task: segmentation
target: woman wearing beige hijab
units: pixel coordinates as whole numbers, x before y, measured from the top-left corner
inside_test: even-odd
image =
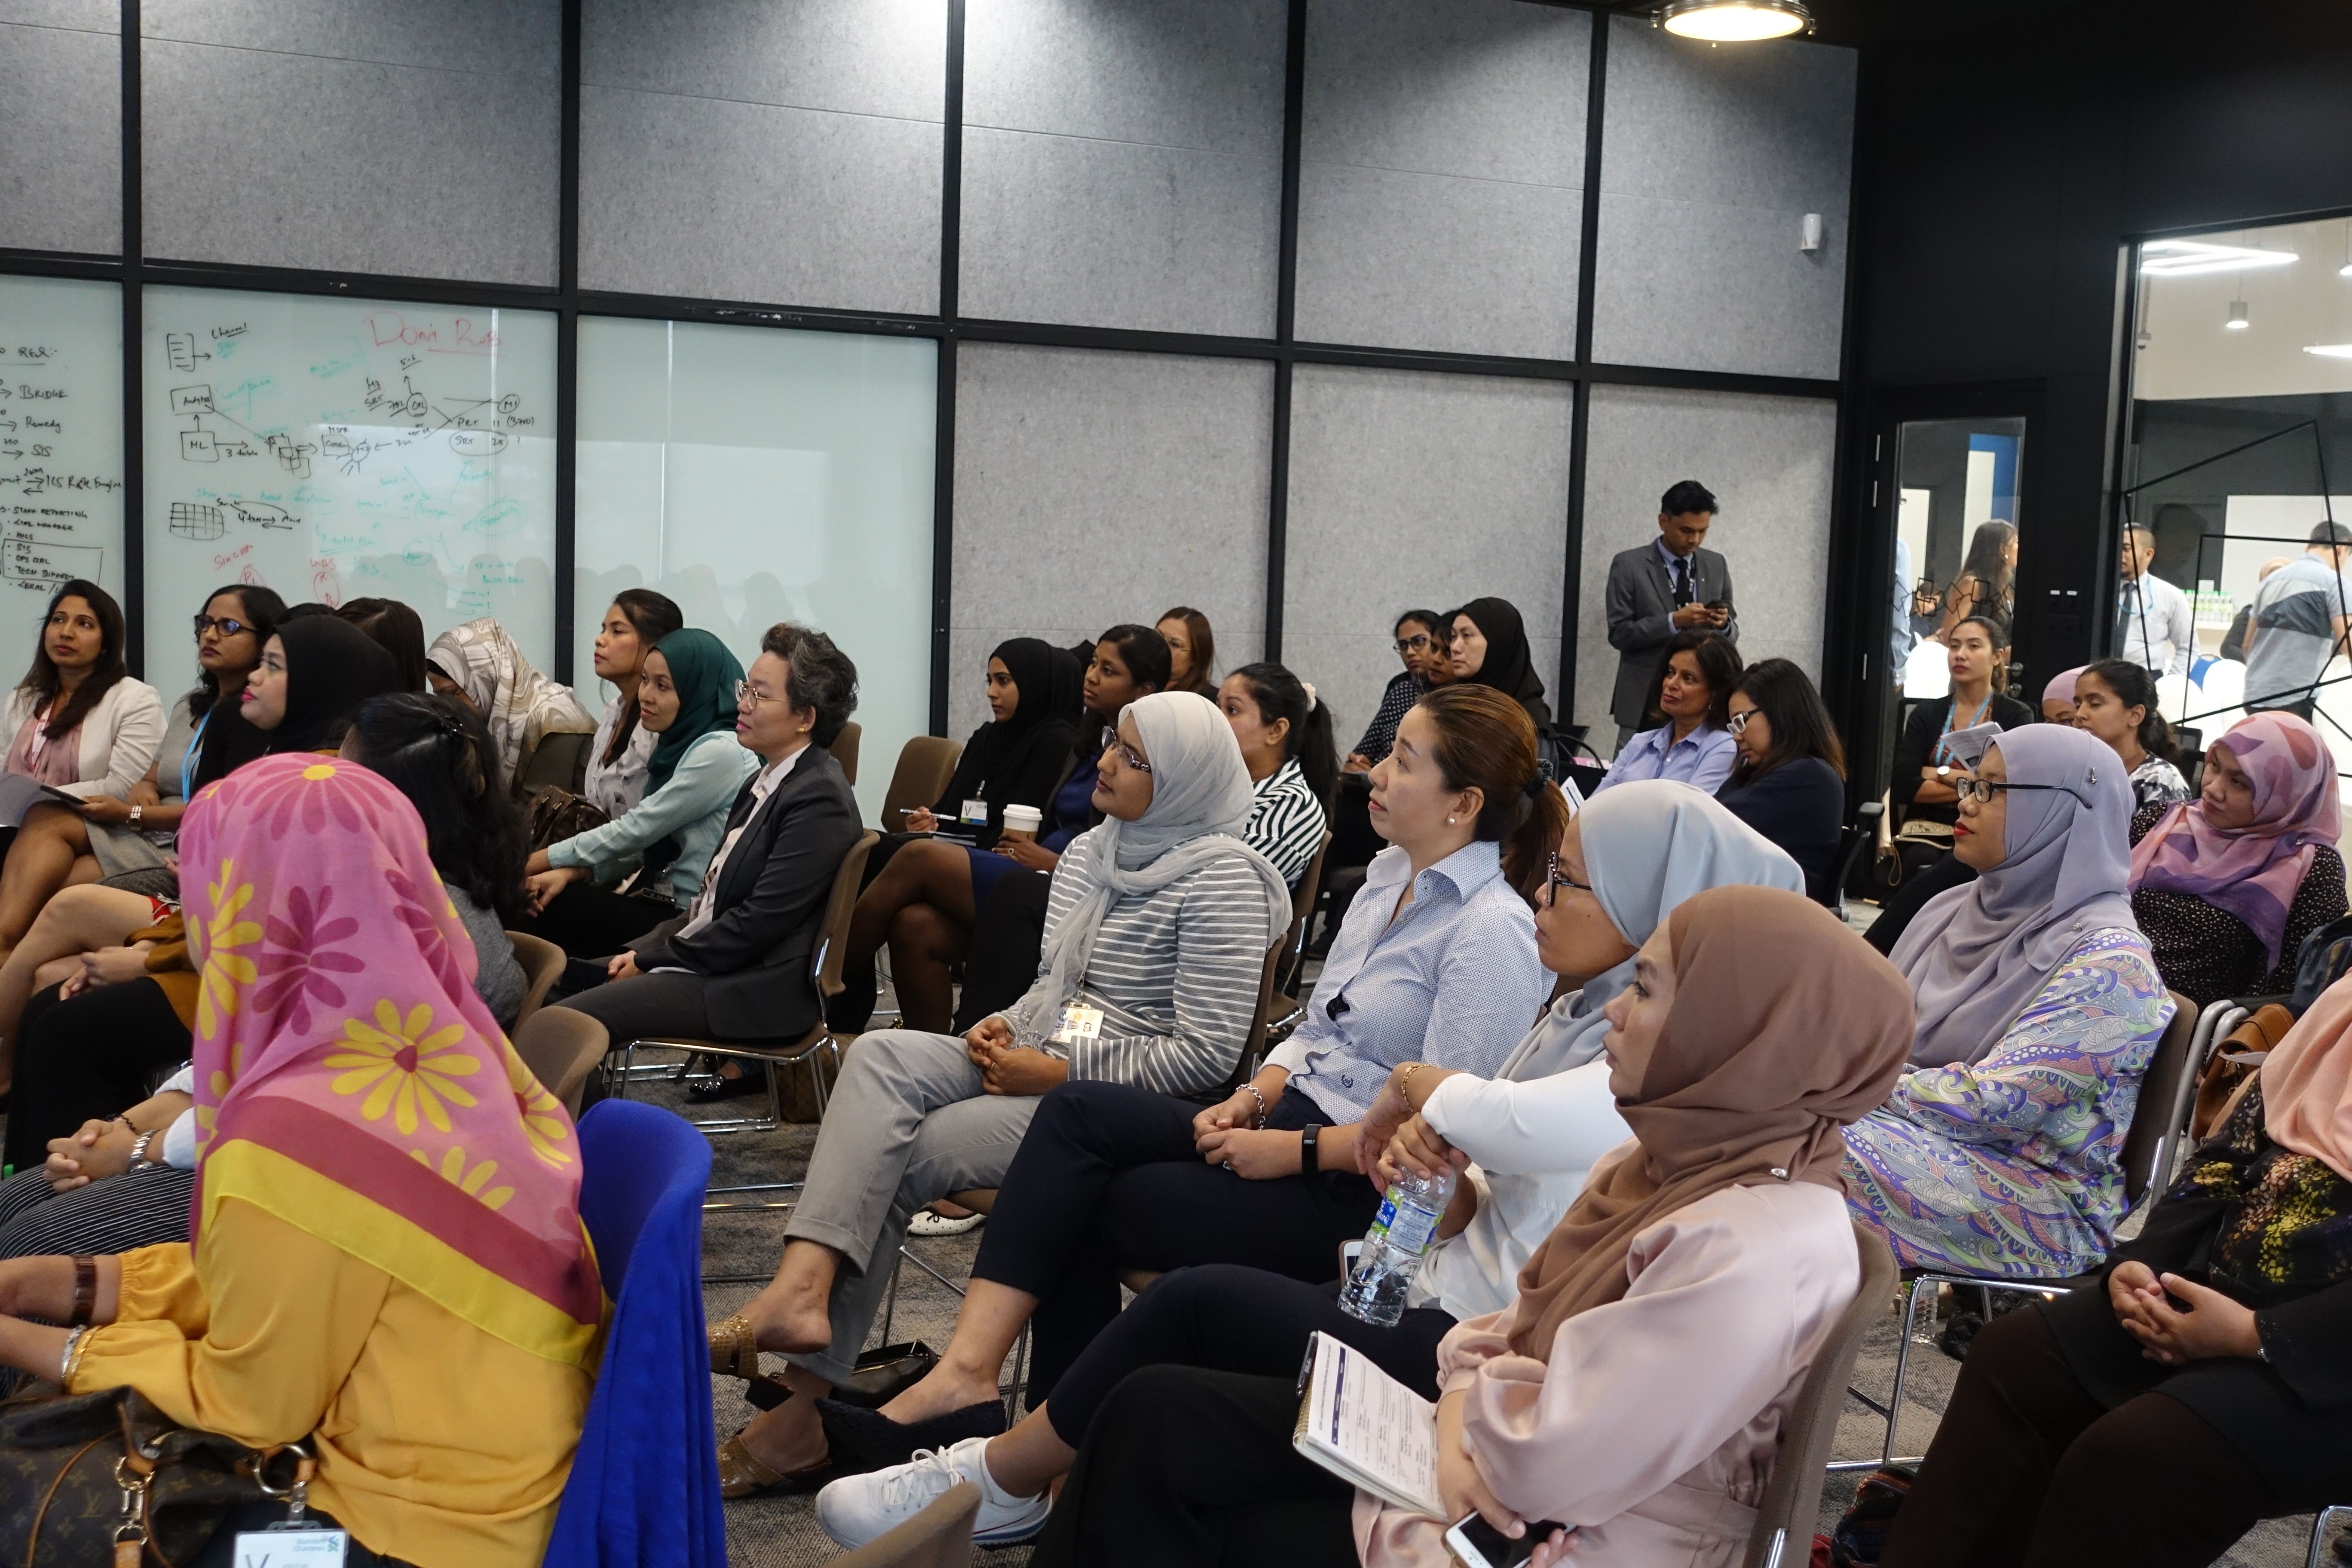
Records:
[[[1511,1307],[1460,1323],[1439,1346],[1438,1482],[1446,1521],[1387,1508],[1298,1457],[1290,1446],[1298,1403],[1291,1382],[1169,1366],[1137,1372],[1101,1407],[1032,1563],[1037,1568],[1118,1560],[1126,1568],[1201,1563],[1450,1568],[1443,1530],[1473,1510],[1515,1538],[1534,1520],[1567,1526],[1538,1543],[1531,1568],[1569,1561],[1622,1568],[1716,1568],[1738,1557],[1769,1481],[1781,1426],[1814,1356],[1856,1291],[1860,1273],[1840,1174],[1842,1128],[1883,1100],[1901,1069],[1913,1032],[1912,1001],[1899,973],[1818,905],[1780,889],[1727,886],[1685,901],[1641,950],[1633,984],[1610,1002],[1606,1052],[1620,1110],[1636,1135],[1597,1163],[1579,1199],[1524,1269]]]
[[[2263,1062],[2248,1089],[2134,1237],[2113,1249],[2095,1285],[1997,1319],[1973,1339],[1950,1405],[1880,1558],[1882,1565],[2134,1563],[2135,1568],[2185,1568],[2214,1562],[2255,1522],[2352,1500],[2352,978],[2331,985]]]

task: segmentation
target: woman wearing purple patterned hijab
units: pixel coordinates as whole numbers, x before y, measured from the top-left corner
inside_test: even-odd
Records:
[[[2224,995],[2287,988],[2269,983],[2283,976],[2287,983],[2303,935],[2346,911],[2343,864],[2333,847],[2341,834],[2342,817],[2335,761],[2321,736],[2304,720],[2284,710],[2263,710],[2248,717],[2210,745],[2199,799],[2141,814],[2129,874],[2135,901],[2169,984],[2202,1003]]]

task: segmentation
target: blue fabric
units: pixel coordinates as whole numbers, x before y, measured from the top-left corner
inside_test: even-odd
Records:
[[[615,1302],[598,1378],[544,1562],[572,1568],[723,1568],[727,1562],[700,1279],[702,1206],[712,1164],[708,1139],[673,1112],[640,1102],[605,1100],[588,1111],[578,1123],[584,1173],[579,1205],[606,1291]]]
[[[1678,742],[1674,742],[1671,722],[1637,733],[1620,752],[1593,795],[1621,784],[1639,780],[1660,779],[1688,784],[1705,794],[1713,795],[1727,782],[1738,759],[1738,745],[1727,731],[1702,724]]]
[[[1006,855],[966,846],[969,861],[974,909],[978,910],[985,908],[990,894],[1002,874],[1015,864]]]
[[[1091,797],[1098,777],[1099,755],[1080,763],[1054,796],[1045,814],[1044,829],[1038,839],[1042,847],[1058,853],[1065,851],[1071,841],[1091,825]]]

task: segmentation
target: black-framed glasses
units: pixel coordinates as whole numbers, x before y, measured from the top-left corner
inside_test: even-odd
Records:
[[[200,613],[192,617],[194,637],[200,640],[208,630],[216,632],[225,639],[254,628],[233,617],[214,618]]]
[[[1563,874],[1557,851],[1549,856],[1543,902],[1547,908],[1551,906],[1556,896],[1554,889],[1560,887],[1591,892],[1595,891],[1590,885],[1580,882]]]
[[[1150,763],[1113,731],[1107,736],[1101,755],[1108,756],[1115,750],[1124,766],[1140,773],[1149,774],[1153,771]]]
[[[1960,800],[1971,800],[1979,805],[1989,805],[1997,793],[2019,790],[2064,790],[2063,785],[1988,781],[1977,778],[1956,778],[1951,784]]]
[[[1426,649],[1431,644],[1432,638],[1425,633],[1395,639],[1394,646],[1396,652],[1402,654]]]
[[[1727,721],[1728,731],[1735,739],[1742,736],[1750,720],[1760,712],[1760,709],[1752,708],[1746,710],[1730,712]]]

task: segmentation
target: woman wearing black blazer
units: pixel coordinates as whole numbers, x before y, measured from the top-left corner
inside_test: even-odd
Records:
[[[819,1021],[821,1011],[812,964],[838,868],[864,832],[858,806],[841,769],[826,750],[856,706],[856,670],[850,660],[822,633],[784,622],[770,629],[739,693],[738,738],[763,764],[738,796],[698,898],[687,911],[652,929],[608,963],[609,982],[562,1002],[604,1022],[614,1044],[655,1035],[750,1042],[797,1040]],[[735,1091],[740,1079],[730,1075],[700,1089],[707,1099]]]

